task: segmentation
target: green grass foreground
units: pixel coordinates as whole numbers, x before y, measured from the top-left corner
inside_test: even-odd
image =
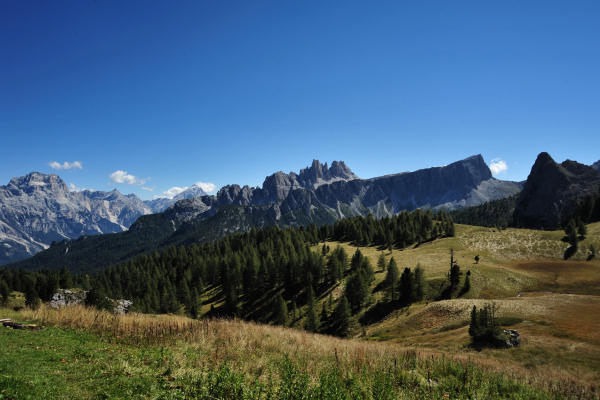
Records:
[[[342,340],[286,329],[256,325],[246,328],[247,323],[219,321],[211,324],[225,324],[222,328],[206,330],[208,336],[194,341],[181,341],[166,345],[125,343],[109,336],[102,337],[89,331],[56,326],[49,326],[39,331],[0,329],[0,399],[300,399],[540,399],[565,398],[564,394],[553,393],[507,378],[500,373],[487,371],[472,363],[395,349],[399,346]],[[225,343],[220,335],[229,330],[234,335],[244,335],[255,351],[236,351],[234,343]],[[390,354],[375,358],[363,353],[372,348]],[[333,351],[315,355],[318,347],[333,345]]]

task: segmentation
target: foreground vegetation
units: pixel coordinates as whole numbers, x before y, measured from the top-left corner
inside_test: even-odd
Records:
[[[595,398],[590,389],[565,382],[546,381],[521,370],[502,369],[458,354],[452,356],[413,349],[397,345],[338,339],[287,328],[260,325],[236,320],[192,320],[185,317],[138,315],[117,316],[81,306],[52,311],[42,306],[37,312],[25,309],[21,311],[0,310],[2,317],[42,322],[46,327],[40,331],[14,330],[0,327],[0,345],[4,350],[0,363],[0,398],[18,399],[103,398],[144,398],[257,399],[483,399],[508,398],[512,399]]]

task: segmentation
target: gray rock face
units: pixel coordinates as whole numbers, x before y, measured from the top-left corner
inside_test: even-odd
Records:
[[[506,197],[518,193],[522,187],[519,183],[495,180],[481,156],[477,155],[443,167],[430,168],[408,173],[403,173],[368,179],[359,179],[343,162],[333,161],[331,168],[314,160],[311,167],[301,170],[299,174],[278,172],[266,178],[261,188],[251,188],[247,186],[229,185],[224,187],[217,193],[216,198],[202,197],[204,205],[209,203],[213,206],[236,205],[240,206],[265,205],[280,202],[281,211],[299,209],[325,208],[327,212],[340,218],[371,213],[377,216],[390,215],[403,210],[412,210],[417,208],[452,209],[474,206],[490,200]]]
[[[152,212],[136,195],[123,195],[116,190],[110,192],[90,191],[75,192],[69,191],[65,183],[57,176],[34,172],[22,177],[14,178],[5,186],[0,186],[0,265],[30,256],[46,248],[54,241],[75,238],[85,235],[120,232],[125,230],[140,216]]]
[[[598,171],[600,171],[600,160],[591,165],[591,167],[597,170]]]
[[[578,201],[587,195],[597,193],[600,188],[600,172],[589,166],[568,160],[560,164],[556,163],[548,153],[543,152],[539,154],[532,168],[524,187],[517,200],[514,216],[514,222],[516,226],[533,228],[556,229],[574,212]]]
[[[151,209],[153,213],[161,212],[168,208],[178,201],[180,200],[193,198],[208,195],[203,189],[196,185],[193,185],[177,195],[172,198],[159,198],[151,200],[144,201],[145,204]]]
[[[85,301],[86,295],[86,291],[73,291],[66,289],[58,289],[56,293],[54,293],[49,303],[49,306],[56,309],[64,307],[77,305],[82,303]]]

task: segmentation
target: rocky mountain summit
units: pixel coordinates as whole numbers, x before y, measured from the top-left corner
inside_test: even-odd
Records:
[[[88,190],[79,192],[70,191],[65,183],[58,176],[34,172],[24,176],[14,178],[5,186],[0,186],[0,264],[28,257],[46,248],[54,241],[60,241],[86,235],[119,232],[125,230],[140,216],[152,212],[136,195],[124,195],[116,190],[105,192]]]
[[[555,162],[548,153],[542,152],[538,156],[533,166],[522,191],[518,197],[514,214],[514,226],[547,229],[555,229],[560,227],[563,223],[575,210],[577,203],[587,195],[597,194],[600,189],[600,172],[592,167],[569,160],[559,163]]]

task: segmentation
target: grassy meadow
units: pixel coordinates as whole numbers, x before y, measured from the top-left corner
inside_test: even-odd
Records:
[[[455,237],[437,240],[402,250],[382,251],[388,262],[392,255],[400,268],[420,266],[425,270],[429,299],[394,311],[384,318],[367,325],[358,324],[362,314],[355,317],[352,338],[344,339],[308,333],[297,328],[304,324],[302,315],[287,328],[233,320],[193,320],[182,316],[135,314],[119,316],[79,306],[58,310],[46,308],[13,310],[24,301],[21,294],[13,293],[8,306],[0,310],[0,318],[42,324],[45,329],[34,331],[0,328],[0,399],[124,398],[209,399],[600,399],[600,260],[586,261],[589,243],[600,247],[600,223],[588,225],[588,234],[572,260],[561,259],[567,244],[561,241],[563,233],[510,228],[505,230],[457,225]],[[522,340],[519,348],[475,350],[469,346],[468,324],[471,307],[492,302],[498,305],[501,325],[519,330]],[[445,279],[450,265],[450,248],[463,272],[471,271],[471,290],[459,298],[434,302],[432,297]],[[375,267],[381,251],[372,246],[360,249]],[[350,257],[357,248],[347,243],[327,242],[331,249],[340,244]],[[203,312],[220,300],[209,292],[205,297]],[[377,271],[372,290],[384,279],[385,271]],[[330,292],[334,300],[342,294],[343,282]],[[375,290],[370,301],[373,305],[384,293]],[[318,299],[320,308],[330,297],[328,292]]]

